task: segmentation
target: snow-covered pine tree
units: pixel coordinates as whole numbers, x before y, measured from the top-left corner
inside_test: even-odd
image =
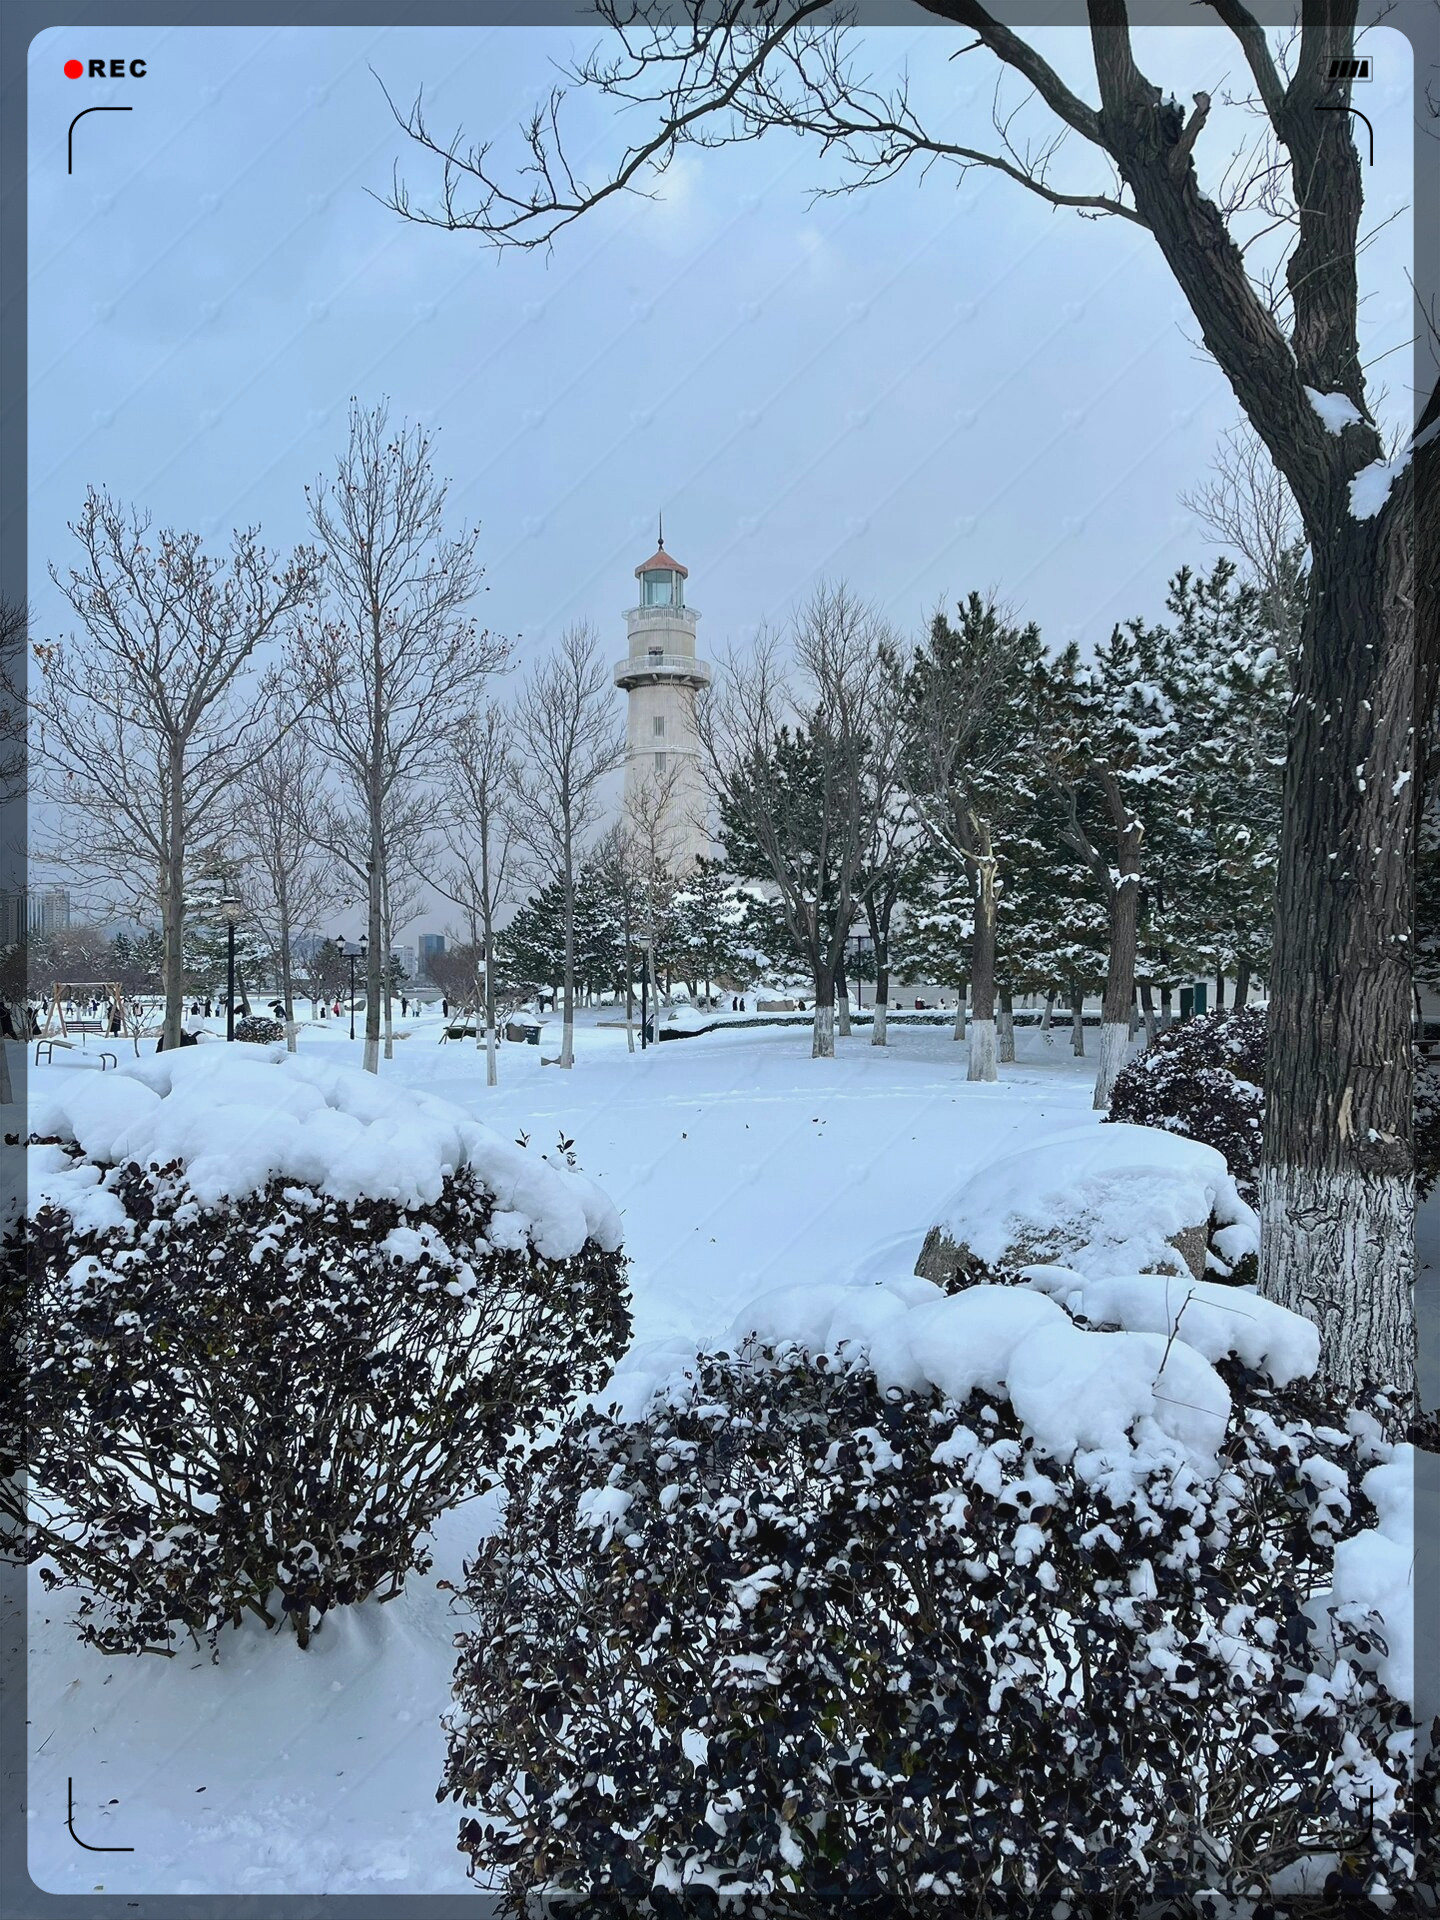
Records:
[[[1290,684],[1284,641],[1297,627],[1300,613],[1240,578],[1233,564],[1222,557],[1206,576],[1183,568],[1172,581],[1167,602],[1174,626],[1167,688],[1179,723],[1179,792],[1175,859],[1165,881],[1166,915],[1178,940],[1207,971],[1235,979],[1237,1004],[1243,1005],[1253,976],[1266,974],[1274,919]],[[1304,577],[1287,574],[1297,592],[1303,599]]]
[[[1093,1099],[1095,1110],[1107,1109],[1111,1085],[1129,1046],[1140,918],[1143,857],[1147,837],[1159,844],[1175,816],[1177,800],[1177,726],[1166,686],[1171,637],[1167,629],[1132,619],[1097,647],[1093,662],[1084,663],[1074,642],[1046,667],[1046,757],[1050,777],[1066,806],[1060,837],[1083,861],[1108,909],[1109,936],[1099,1060]]]
[[[906,795],[927,839],[970,878],[972,930],[970,965],[972,1016],[968,1078],[990,1082],[996,1078],[995,943],[997,868],[1006,837],[1030,809],[1037,776],[1036,742],[1044,655],[1037,626],[1016,624],[992,599],[973,592],[960,604],[954,624],[942,611],[934,614],[926,640],[896,669],[906,742],[899,769]]]

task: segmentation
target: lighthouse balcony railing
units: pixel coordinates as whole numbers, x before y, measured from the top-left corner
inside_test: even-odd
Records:
[[[616,685],[623,687],[632,682],[674,680],[685,680],[707,686],[711,679],[711,669],[708,663],[692,655],[678,655],[666,653],[642,653],[630,655],[618,662],[613,670]]]

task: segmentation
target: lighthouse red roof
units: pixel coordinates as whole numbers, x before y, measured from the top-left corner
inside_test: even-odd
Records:
[[[634,570],[637,578],[644,574],[652,571],[671,570],[679,573],[682,578],[688,578],[688,570],[665,551],[662,544],[653,556]]]

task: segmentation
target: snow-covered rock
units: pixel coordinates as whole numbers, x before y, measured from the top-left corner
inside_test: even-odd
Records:
[[[97,1167],[182,1165],[191,1193],[204,1206],[258,1191],[277,1176],[343,1200],[382,1198],[412,1209],[435,1201],[446,1177],[467,1166],[496,1199],[490,1234],[497,1245],[530,1243],[545,1259],[569,1259],[589,1240],[612,1252],[623,1242],[618,1212],[597,1186],[583,1175],[505,1139],[451,1103],[351,1068],[273,1046],[175,1050],[99,1075],[54,1076],[30,1102],[29,1129],[43,1141],[75,1142],[91,1166],[44,1146],[30,1149],[30,1208],[51,1200],[83,1225],[113,1224]]]
[[[1225,1258],[1230,1262],[1258,1248],[1258,1218],[1239,1193],[1221,1154],[1212,1147],[1157,1128],[1098,1124],[1076,1128],[990,1160],[970,1174],[945,1205],[923,1248],[917,1271],[937,1280],[977,1266],[1059,1263],[1087,1276],[1153,1270],[1202,1274],[1212,1221],[1225,1232]]]

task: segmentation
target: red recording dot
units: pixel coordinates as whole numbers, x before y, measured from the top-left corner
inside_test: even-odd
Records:
[[[81,77],[84,71],[83,63],[77,59],[69,59],[64,66],[64,71],[67,77],[72,79]]]

